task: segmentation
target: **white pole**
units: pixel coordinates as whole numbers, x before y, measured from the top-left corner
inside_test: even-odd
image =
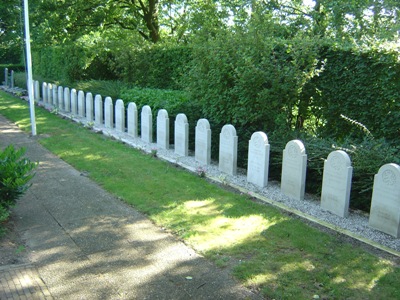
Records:
[[[28,76],[28,82],[27,84],[28,92],[30,107],[30,113],[32,132],[32,136],[36,136],[36,124],[35,117],[34,94],[33,82],[32,69],[32,64],[31,55],[30,40],[29,17],[28,0],[24,0],[24,11],[25,31],[26,53],[27,66]]]

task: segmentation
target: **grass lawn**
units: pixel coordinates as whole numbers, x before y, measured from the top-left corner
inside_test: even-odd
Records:
[[[145,214],[158,225],[169,229],[197,251],[216,263],[220,267],[230,268],[235,276],[246,286],[258,290],[268,299],[314,299],[318,295],[320,299],[400,299],[400,268],[394,262],[374,255],[335,236],[322,232],[300,220],[287,215],[275,208],[252,201],[248,196],[230,192],[207,182],[207,180],[133,149],[119,142],[88,130],[77,124],[37,107],[36,111],[39,142],[45,147],[81,171],[88,172],[88,176],[108,191],[119,197]],[[17,124],[24,130],[30,131],[29,109],[27,103],[0,91],[0,113]]]

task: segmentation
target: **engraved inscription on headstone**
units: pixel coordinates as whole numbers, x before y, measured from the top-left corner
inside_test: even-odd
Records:
[[[174,137],[175,153],[182,156],[188,156],[189,134],[189,126],[188,121],[186,115],[181,113],[177,115],[175,122],[174,133]]]
[[[201,163],[206,165],[210,164],[211,160],[211,131],[209,121],[206,119],[199,119],[196,126],[195,131],[195,160]]]
[[[269,161],[270,147],[267,136],[264,132],[256,132],[253,133],[249,142],[248,158],[247,181],[256,185],[260,187],[265,187],[268,182],[268,175]]]
[[[307,161],[307,157],[304,145],[300,140],[292,140],[286,144],[286,146],[283,152],[282,166],[281,183],[281,191],[286,195],[295,199],[300,200],[304,200],[305,188],[306,175]]]
[[[138,137],[138,113],[136,104],[132,102],[131,101],[128,105],[127,122],[128,129],[128,134],[133,137],[136,138]]]
[[[383,165],[375,176],[374,181],[372,198],[369,222],[369,226],[383,232],[398,238],[400,237],[400,166],[392,163]]]
[[[70,112],[71,111],[71,107],[70,90],[68,87],[65,87],[64,90],[64,108],[66,112]]]
[[[169,122],[168,113],[165,109],[161,109],[158,111],[157,120],[157,145],[162,149],[169,149]]]
[[[146,105],[142,107],[141,114],[141,139],[146,142],[151,143],[153,139],[152,136],[153,131],[152,126],[152,112],[150,106]]]
[[[93,122],[94,120],[94,104],[93,97],[92,93],[88,92],[86,95],[86,120],[89,122]]]
[[[64,88],[62,86],[58,86],[58,104],[57,104],[59,109],[62,110],[64,110]]]
[[[78,93],[78,115],[81,117],[85,117],[85,95],[83,91],[81,90],[79,90]]]
[[[230,175],[236,175],[237,171],[237,150],[238,138],[236,134],[236,130],[233,125],[227,124],[229,125],[224,125],[222,129],[220,134],[219,153],[219,170]]]
[[[113,102],[111,97],[107,97],[105,98],[104,107],[104,124],[106,128],[113,129],[114,127],[114,109]]]
[[[102,125],[103,125],[104,119],[104,110],[102,96],[98,94],[95,97],[94,112],[95,110],[95,121],[94,121],[97,126]]]
[[[47,103],[48,101],[48,87],[46,82],[43,82],[42,85],[42,99],[44,103]]]
[[[121,132],[125,132],[125,108],[123,100],[119,99],[116,101],[115,108],[115,127],[117,131]]]
[[[352,174],[353,169],[351,166],[350,158],[347,153],[341,150],[337,150],[330,153],[325,161],[324,166],[321,199],[321,207],[341,217],[347,217],[348,213],[350,197]]]
[[[72,115],[76,116],[78,111],[77,106],[77,93],[76,89],[71,89],[71,111]]]

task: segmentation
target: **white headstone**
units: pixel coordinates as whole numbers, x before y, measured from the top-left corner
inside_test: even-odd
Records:
[[[222,129],[220,134],[219,153],[219,170],[230,175],[236,175],[237,171],[237,154],[238,138],[236,134],[236,130],[233,125],[224,125]]]
[[[307,165],[307,156],[305,148],[303,143],[299,140],[292,140],[287,143],[285,148],[283,151],[282,167],[281,182],[281,189],[282,193],[288,196],[298,200],[304,200]]]
[[[65,106],[64,105],[64,90],[62,86],[58,86],[58,105],[57,105],[59,109],[64,110]]]
[[[153,138],[152,137],[152,131],[153,133],[152,126],[152,114],[150,106],[147,105],[143,106],[143,107],[141,111],[141,139],[146,142],[151,143],[152,143]]]
[[[199,119],[196,126],[195,131],[195,160],[201,163],[206,165],[210,164],[211,160],[211,131],[209,121],[206,119]]]
[[[36,102],[40,101],[40,85],[39,81],[34,81],[34,99]]]
[[[111,97],[107,97],[105,98],[104,109],[104,120],[105,124],[104,124],[106,128],[110,128],[110,129],[114,128],[114,115],[113,108],[114,108],[112,99]]]
[[[44,82],[42,84],[42,95],[43,99],[42,99],[44,103],[47,103],[48,101],[48,89],[47,84],[48,83]]]
[[[138,137],[138,113],[136,104],[132,102],[131,101],[128,105],[127,120],[128,134],[133,137],[136,138]]]
[[[270,147],[267,136],[264,132],[256,132],[253,133],[249,142],[248,158],[247,181],[256,185],[260,187],[265,187],[268,182],[269,159],[270,153]]]
[[[54,84],[53,83],[52,90],[52,105],[55,107],[53,108],[58,108],[58,86]]]
[[[161,109],[158,111],[157,120],[157,145],[162,149],[169,149],[169,122],[168,113],[165,109]]]
[[[347,153],[341,150],[337,150],[330,153],[324,163],[323,179],[322,183],[321,200],[321,207],[341,217],[347,217],[349,208],[351,185],[353,167],[351,167],[351,160]]]
[[[393,236],[396,238],[400,238],[400,166],[392,163],[383,165],[375,176],[374,181],[372,198],[369,222],[369,226],[373,228]]]
[[[77,93],[76,89],[71,89],[71,114],[75,116],[76,116],[78,112],[78,108]]]
[[[123,100],[119,99],[116,101],[115,108],[115,127],[117,131],[121,132],[125,132],[125,108]]]
[[[14,78],[14,72],[15,71],[11,70],[10,82],[11,88],[14,88],[15,81]]]
[[[185,114],[180,113],[176,117],[175,121],[174,134],[175,153],[182,156],[188,156],[189,138],[189,124],[187,118]]]
[[[98,94],[98,95],[95,96],[95,124],[98,125],[102,125],[103,123],[104,116],[103,113],[103,103],[102,96]]]
[[[70,112],[71,110],[71,96],[70,89],[67,87],[65,87],[64,90],[64,108],[66,112]]]
[[[88,92],[86,95],[86,118],[87,122],[93,122],[94,120],[94,104],[93,97],[92,93]]]
[[[5,79],[4,84],[5,82],[5,86],[8,86],[8,68],[5,68],[4,71],[4,75]]]
[[[48,83],[47,86],[47,96],[48,102],[51,106],[53,103],[53,85],[50,83]]]
[[[78,115],[81,117],[85,117],[85,95],[83,91],[81,90],[79,90],[78,95]]]

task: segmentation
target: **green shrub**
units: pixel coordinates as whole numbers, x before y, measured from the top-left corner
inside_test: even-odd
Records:
[[[33,172],[37,165],[38,164],[32,162],[28,159],[23,157],[25,150],[24,148],[17,150],[11,145],[7,146],[2,153],[0,151],[0,206],[7,209],[15,205],[17,199],[23,195],[26,190],[30,187],[29,182],[34,176]]]
[[[180,89],[180,79],[184,74],[183,70],[191,59],[191,49],[188,45],[164,44],[157,45],[145,46],[138,48],[124,48],[115,54],[116,68],[115,72],[120,74],[120,76],[124,81],[141,87],[165,89]]]

